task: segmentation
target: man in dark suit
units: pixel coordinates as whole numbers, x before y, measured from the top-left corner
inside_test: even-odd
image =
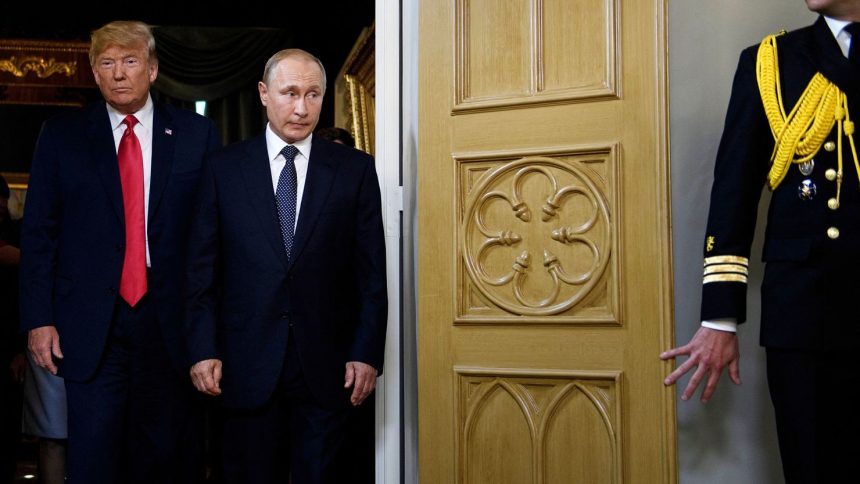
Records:
[[[344,430],[353,406],[359,405],[372,391],[382,367],[387,313],[384,240],[379,185],[371,156],[311,134],[318,121],[326,85],[325,71],[319,60],[303,50],[291,49],[276,53],[267,64],[258,90],[269,121],[265,134],[207,156],[191,231],[188,273],[188,335],[195,361],[190,374],[199,391],[220,396],[227,411],[224,436],[224,463],[227,482],[292,483],[348,482],[342,462]]]
[[[22,235],[21,317],[23,330],[29,330],[29,347],[37,364],[65,377],[68,403],[68,479],[70,483],[191,482],[197,477],[188,475],[188,451],[196,445],[186,440],[194,417],[190,407],[195,393],[184,376],[187,359],[181,339],[182,323],[181,281],[193,193],[197,187],[203,155],[220,145],[214,124],[199,115],[153,102],[148,91],[158,72],[154,40],[148,26],[138,22],[113,22],[93,32],[90,59],[92,70],[105,101],[45,122],[34,153]]]
[[[705,263],[702,306],[702,327],[688,344],[662,353],[661,358],[690,357],[664,380],[670,385],[692,368],[696,369],[681,397],[687,401],[705,378],[702,402],[709,400],[726,365],[733,382],[740,383],[736,326],[745,320],[748,257],[754,233],[758,201],[765,181],[772,190],[763,255],[766,265],[762,291],[761,343],[766,349],[768,382],[774,408],[784,472],[787,482],[838,482],[855,473],[860,419],[853,403],[839,394],[858,383],[859,366],[854,355],[860,347],[860,332],[856,304],[860,299],[860,187],[860,173],[851,114],[860,114],[860,41],[857,27],[860,20],[860,0],[807,0],[808,7],[822,15],[814,25],[785,34],[768,37],[762,44],[745,50],[741,55],[716,164],[705,247]]]

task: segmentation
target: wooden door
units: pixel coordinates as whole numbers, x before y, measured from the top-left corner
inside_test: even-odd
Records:
[[[656,483],[676,481],[674,392],[660,383],[667,368],[657,355],[672,342],[671,248],[667,127],[665,2],[638,0],[421,0],[420,5],[420,91],[418,199],[419,281],[419,465],[421,483]]]

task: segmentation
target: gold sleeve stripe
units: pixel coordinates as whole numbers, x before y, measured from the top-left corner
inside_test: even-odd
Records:
[[[748,266],[749,262],[748,258],[739,256],[726,255],[722,256],[718,256],[708,257],[704,259],[704,265],[719,264],[723,264],[727,263],[740,264],[744,266]]]
[[[747,276],[740,274],[728,274],[725,273],[721,274],[714,274],[705,276],[703,282],[705,284],[716,282],[738,282],[746,284],[747,282]]]
[[[743,266],[735,264],[717,264],[711,265],[705,267],[704,271],[704,275],[719,273],[735,273],[739,274],[748,275],[748,269]]]

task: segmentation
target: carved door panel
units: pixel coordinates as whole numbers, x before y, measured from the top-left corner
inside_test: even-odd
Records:
[[[656,355],[672,341],[671,254],[665,71],[665,2],[622,0],[441,0],[420,2],[420,132],[418,189],[419,261],[419,464],[422,483],[603,483],[675,481],[674,393],[661,385],[665,367]]]

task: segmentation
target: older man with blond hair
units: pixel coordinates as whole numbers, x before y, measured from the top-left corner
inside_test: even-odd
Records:
[[[21,327],[29,332],[29,348],[37,364],[65,378],[68,403],[68,482],[81,484],[194,482],[197,478],[189,451],[200,447],[193,437],[192,389],[184,376],[186,360],[181,334],[181,278],[191,201],[197,185],[203,156],[220,145],[214,123],[194,113],[153,102],[149,91],[159,72],[154,39],[147,24],[123,21],[110,23],[93,32],[90,56],[92,71],[104,100],[44,123],[34,154],[22,236]]]

